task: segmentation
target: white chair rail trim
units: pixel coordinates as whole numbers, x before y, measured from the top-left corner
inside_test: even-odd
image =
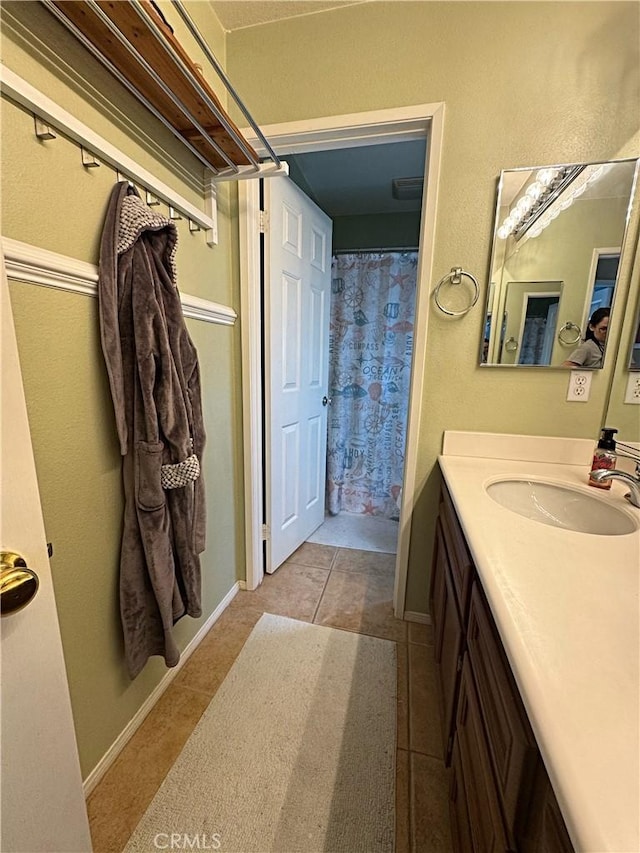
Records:
[[[8,279],[97,297],[98,269],[95,265],[9,238],[2,236],[2,246]],[[184,317],[222,325],[233,326],[237,318],[234,308],[180,292]]]

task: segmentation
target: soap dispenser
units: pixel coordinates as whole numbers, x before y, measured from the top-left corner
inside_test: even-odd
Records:
[[[616,451],[616,445],[614,436],[619,430],[611,428],[603,428],[601,435],[594,453],[592,464],[592,470],[596,470],[605,469],[610,470],[615,468],[617,456]],[[590,473],[588,483],[592,486],[602,489],[611,489],[611,480],[602,481],[598,481],[592,478]]]

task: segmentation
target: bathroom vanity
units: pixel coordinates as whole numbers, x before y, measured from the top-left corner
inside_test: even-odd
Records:
[[[612,851],[639,850],[639,738],[640,512],[627,504],[621,484],[604,493],[585,485],[594,442],[582,440],[446,432],[440,464],[443,480],[436,530],[430,592],[440,689],[445,760],[450,770],[450,810],[455,850],[563,853],[574,850]],[[515,510],[491,497],[494,483],[542,483],[563,498],[544,523],[515,500]],[[598,508],[610,533],[584,533],[583,516],[598,523]]]

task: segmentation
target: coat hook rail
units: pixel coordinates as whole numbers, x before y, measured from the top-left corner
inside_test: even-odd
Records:
[[[205,210],[199,208],[151,172],[94,131],[50,98],[7,67],[2,65],[0,80],[3,97],[23,108],[34,116],[35,134],[40,141],[49,144],[46,140],[54,140],[61,137],[66,141],[87,149],[103,164],[116,171],[119,177],[123,176],[149,192],[158,200],[179,210],[183,215],[198,223],[205,233],[206,242],[212,246],[217,245],[217,229],[215,203],[215,178],[212,171],[207,170],[202,192]]]

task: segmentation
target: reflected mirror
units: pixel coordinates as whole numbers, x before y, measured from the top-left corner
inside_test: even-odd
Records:
[[[638,160],[630,159],[605,163],[573,164],[502,171],[499,182],[486,314],[480,360],[482,366],[582,367],[596,369],[603,365],[609,311],[613,310],[620,257],[627,226]]]
[[[636,330],[635,337],[632,344],[628,368],[631,371],[640,371],[640,309],[638,312],[638,317],[636,325]]]

